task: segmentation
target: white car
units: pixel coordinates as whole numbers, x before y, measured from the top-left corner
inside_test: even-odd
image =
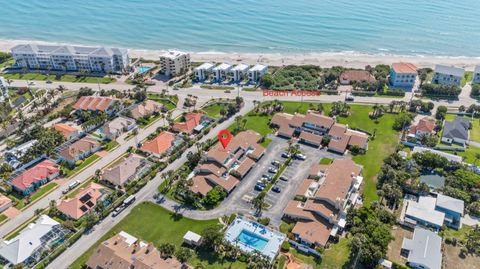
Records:
[[[306,160],[306,156],[302,154],[297,154],[294,156],[298,159],[302,160]]]

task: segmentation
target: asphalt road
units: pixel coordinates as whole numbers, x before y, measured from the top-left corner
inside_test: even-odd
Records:
[[[86,251],[100,238],[105,234],[116,224],[130,213],[130,212],[134,207],[142,202],[151,200],[153,194],[157,192],[157,188],[164,180],[159,174],[153,179],[136,194],[136,202],[114,218],[110,216],[106,217],[102,222],[95,226],[93,231],[88,234],[83,235],[78,241],[54,260],[47,268],[55,269],[66,268]],[[239,115],[244,115],[253,108],[253,104],[247,102],[246,104],[240,111],[240,112],[211,130],[210,133],[205,136],[201,139],[202,142],[214,137],[218,134],[219,131],[226,128],[233,123],[236,116]],[[186,155],[187,157],[188,152],[197,150],[195,146],[192,146],[182,154],[182,156],[166,167],[164,171],[175,170],[179,168],[183,163],[187,161]]]
[[[345,101],[345,95],[331,95],[309,96],[302,97],[300,96],[264,96],[261,91],[242,91],[232,90],[230,94],[220,90],[213,90],[203,89],[197,86],[191,87],[193,88],[173,90],[169,87],[168,89],[171,94],[177,94],[184,97],[190,94],[197,96],[202,99],[221,98],[233,98],[238,95],[243,97],[247,101],[258,100],[256,101],[278,100],[314,102],[324,102]],[[30,87],[35,87],[49,89],[56,88],[61,85],[65,86],[68,90],[78,90],[82,87],[89,87],[95,90],[101,89],[110,90],[110,89],[125,90],[132,89],[133,86],[120,81],[109,84],[84,83],[72,82],[55,82],[48,84],[44,81],[35,81],[35,85]],[[449,107],[456,108],[462,105],[466,106],[479,103],[474,99],[470,98],[469,94],[471,90],[470,86],[466,85],[459,97],[459,99],[454,101],[440,100],[433,101],[436,106],[443,105]],[[402,100],[407,102],[411,100],[411,93],[407,93],[403,98],[362,97],[355,97],[355,103],[370,103],[387,104],[394,100]],[[148,87],[148,90],[154,92],[160,92],[166,88],[165,83],[158,81],[156,85]],[[15,80],[10,84],[13,86],[25,87],[27,84],[25,80]]]

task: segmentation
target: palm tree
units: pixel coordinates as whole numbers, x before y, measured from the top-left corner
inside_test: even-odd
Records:
[[[160,252],[162,257],[171,257],[175,252],[175,245],[174,245],[170,243],[162,243],[158,248]]]

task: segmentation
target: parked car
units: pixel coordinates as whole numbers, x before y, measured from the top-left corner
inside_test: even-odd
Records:
[[[262,191],[266,188],[262,185],[260,185],[256,184],[255,186],[255,190]]]
[[[268,180],[272,180],[272,176],[267,174],[263,174],[262,176],[263,178],[267,178]]]
[[[345,99],[345,101],[353,102],[354,101],[354,97],[350,96],[347,96]]]
[[[278,172],[278,169],[273,167],[271,167],[268,169],[268,173],[269,172],[274,174]]]
[[[277,193],[280,193],[281,192],[281,188],[277,186],[273,186],[272,188],[272,192],[273,191]]]
[[[231,93],[231,91],[229,90],[225,90],[224,93]]]
[[[289,158],[292,156],[287,152],[283,152],[281,156],[281,157],[285,158]]]
[[[280,176],[279,179],[285,181],[289,181],[287,180],[289,179],[284,176]]]
[[[50,80],[47,80],[46,82],[47,84],[51,84],[54,83]]]
[[[306,156],[302,154],[296,154],[295,157],[300,160],[306,160]]]
[[[272,161],[271,164],[277,167],[281,166],[280,165],[280,162],[275,160],[276,161]]]
[[[119,206],[113,210],[112,217],[115,217],[121,213],[125,208],[123,205],[121,205]]]

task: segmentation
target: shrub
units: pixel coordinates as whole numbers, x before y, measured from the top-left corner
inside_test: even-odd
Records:
[[[290,247],[290,243],[288,241],[284,241],[281,246],[281,250],[286,252],[289,251]]]
[[[267,217],[263,218],[259,218],[258,221],[259,223],[266,226],[269,225],[270,221],[271,220]]]

